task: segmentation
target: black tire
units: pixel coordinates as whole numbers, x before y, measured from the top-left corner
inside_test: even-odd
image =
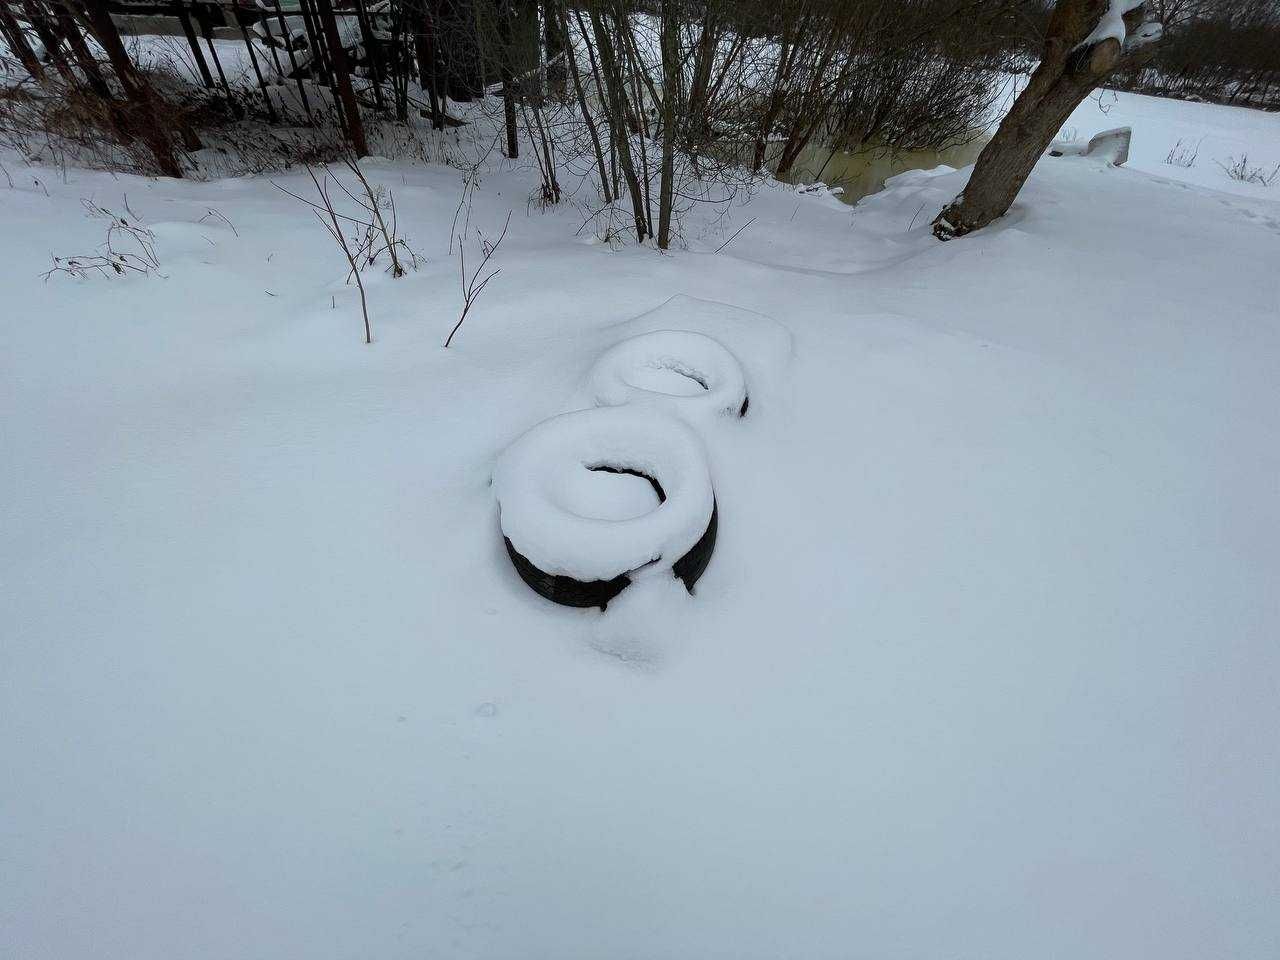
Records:
[[[518,551],[509,538],[503,536],[506,550],[519,576],[537,594],[557,604],[579,608],[598,607],[603,613],[609,603],[633,582],[626,573],[609,580],[582,581],[567,576],[551,574],[541,570]],[[718,508],[713,500],[713,509],[705,532],[689,551],[670,568],[674,577],[681,580],[690,594],[708,566],[715,546],[718,526]]]

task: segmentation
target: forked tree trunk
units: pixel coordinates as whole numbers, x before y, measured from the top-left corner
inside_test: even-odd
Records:
[[[933,220],[933,233],[939,240],[949,240],[982,228],[1007,213],[1036,163],[1072,112],[1094,88],[1116,71],[1140,65],[1152,56],[1159,29],[1134,36],[1143,23],[1143,4],[1124,14],[1127,44],[1110,37],[1082,46],[1116,0],[1058,0],[1050,21],[1041,61],[995,134],[980,154],[966,188]]]
[[[146,78],[138,73],[125,47],[109,11],[106,0],[85,0],[84,12],[94,37],[105,52],[130,106],[126,127],[126,133],[139,139],[147,146],[161,174],[176,178],[183,176],[175,144],[169,132],[170,123],[160,115],[157,97]]]

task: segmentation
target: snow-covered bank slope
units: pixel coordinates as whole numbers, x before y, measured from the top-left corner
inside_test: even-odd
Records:
[[[1095,92],[1076,109],[1063,129],[1069,134],[1086,137],[1109,127],[1132,126],[1135,134],[1128,166],[1162,176],[1262,199],[1276,199],[1280,178],[1270,187],[1233,181],[1224,170],[1242,157],[1248,157],[1248,166],[1270,174],[1280,163],[1280,115],[1245,108],[1181,101],[1130,93],[1105,90]],[[1167,163],[1171,154],[1180,159],[1178,164]]]
[[[0,751],[0,940],[18,958],[896,958],[1271,957],[1278,948],[1280,662],[1280,205],[1067,159],[1043,162],[1009,219],[947,246],[928,239],[928,219],[964,177],[911,175],[855,208],[774,186],[723,222],[689,222],[690,252],[614,251],[576,239],[577,211],[528,212],[529,171],[488,175],[471,220],[494,233],[515,209],[494,280],[447,353],[439,347],[460,308],[447,234],[461,191],[458,171],[368,163],[368,175],[395,188],[401,221],[429,261],[416,275],[371,282],[375,344],[366,348],[340,256],[301,206],[259,179],[193,184],[41,172],[13,168],[16,189],[0,192],[5,291],[0,478]],[[717,337],[744,363],[751,413],[705,431],[720,514],[719,544],[696,594],[625,593],[606,614],[553,607],[523,586],[502,551],[488,479],[497,451],[537,421],[576,405],[593,360],[621,338],[678,324]],[[48,256],[92,250],[104,226],[83,216],[81,197],[121,209],[122,196],[155,229],[164,278],[41,283]],[[719,254],[709,252],[753,216],[757,220]]]

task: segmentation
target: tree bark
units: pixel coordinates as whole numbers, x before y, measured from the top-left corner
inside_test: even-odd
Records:
[[[544,47],[546,62],[546,96],[560,100],[565,99],[567,90],[569,49],[565,42],[560,0],[543,0],[542,7]]]
[[[979,157],[966,188],[934,218],[932,231],[939,240],[949,240],[983,228],[1007,212],[1036,164],[1066,119],[1091,91],[1114,72],[1143,64],[1154,52],[1155,42],[1134,44],[1127,51],[1115,37],[1082,46],[1109,7],[1109,0],[1059,0],[1053,11],[1040,64]],[[1143,23],[1143,5],[1124,15],[1126,32],[1131,35]]]
[[[579,73],[571,37],[569,31],[568,19],[562,7],[558,7],[561,18],[560,26],[568,73],[572,80],[578,104],[588,131],[596,161],[603,201],[608,204],[614,200],[611,191],[598,129],[592,116]]]
[[[200,49],[198,41],[188,12],[185,5],[185,0],[174,0],[172,5],[187,40],[204,85],[208,89],[213,89],[215,85],[212,75]]]
[[[626,95],[613,43],[599,14],[593,8],[589,14],[605,88],[612,139],[632,203],[633,213],[638,242],[642,242],[649,233],[643,189],[633,161],[628,135]]]
[[[513,159],[519,157],[519,142],[515,104],[514,78],[512,64],[515,54],[515,45],[511,20],[514,14],[510,0],[497,5],[499,51],[498,52],[506,138],[507,156]]]
[[[663,0],[661,12],[661,56],[663,68],[662,111],[662,151],[660,167],[659,220],[657,242],[660,249],[669,249],[672,213],[674,200],[674,151],[680,64],[679,59],[679,17],[673,0]]]

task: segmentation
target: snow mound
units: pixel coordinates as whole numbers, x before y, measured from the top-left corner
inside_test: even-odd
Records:
[[[1112,129],[1101,132],[1090,139],[1085,152],[1085,156],[1103,161],[1114,166],[1123,165],[1128,159],[1132,136],[1132,128],[1127,126]]]
[[[518,552],[542,571],[583,581],[608,580],[618,576],[666,572],[698,542],[707,529],[715,504],[708,462],[700,439],[688,425],[648,405],[597,408],[560,415],[538,424],[508,447],[496,462],[494,482],[502,532]],[[600,517],[599,502],[585,502],[581,495],[586,473],[601,472],[634,473],[657,482],[664,498],[653,510],[623,520]]]
[[[772,317],[733,304],[678,294],[647,312],[608,327],[604,332],[610,345],[645,334],[677,331],[709,337],[727,350],[739,366],[744,380],[750,387],[750,406],[753,413],[776,410],[783,402],[783,394],[789,389],[790,379],[788,372],[794,357],[793,337],[790,330]],[[580,398],[581,406],[593,405],[596,401],[588,389]],[[584,383],[590,385],[590,373],[584,376]],[[682,410],[687,404],[676,400]]]
[[[1132,127],[1125,126],[1106,130],[1094,135],[1087,141],[1076,139],[1054,139],[1046,152],[1048,156],[1056,158],[1069,157],[1086,157],[1110,166],[1121,166],[1128,161],[1132,137]]]
[[[745,414],[748,399],[747,386],[741,365],[729,350],[713,338],[686,330],[660,330],[626,339],[605,352],[593,367],[588,376],[588,388],[598,406],[615,406],[631,403],[656,404],[683,416],[712,418]]]

